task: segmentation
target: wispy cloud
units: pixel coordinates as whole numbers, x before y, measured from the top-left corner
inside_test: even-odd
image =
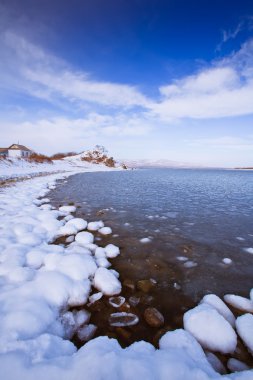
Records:
[[[199,146],[203,147],[207,146],[213,148],[227,149],[238,150],[252,150],[253,148],[253,136],[248,136],[248,138],[243,138],[228,136],[221,136],[223,137],[215,138],[196,139],[193,141],[188,141],[189,145],[195,146]]]
[[[233,30],[223,30],[221,31],[222,35],[222,38],[219,44],[217,45],[216,50],[216,51],[220,51],[223,45],[224,44],[228,41],[232,39],[235,39],[238,35],[245,27],[245,21],[241,21]]]

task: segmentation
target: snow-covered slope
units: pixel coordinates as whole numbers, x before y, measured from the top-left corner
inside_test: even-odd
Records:
[[[130,168],[158,168],[187,168],[200,167],[200,165],[193,165],[182,162],[178,162],[170,160],[164,159],[155,160],[147,159],[122,159],[123,162]]]

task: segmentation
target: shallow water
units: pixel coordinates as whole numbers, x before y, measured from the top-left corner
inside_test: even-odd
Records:
[[[253,246],[253,206],[252,202],[253,188],[253,171],[195,170],[152,169],[148,170],[76,174],[70,178],[50,194],[52,202],[55,206],[72,202],[78,205],[77,215],[83,217],[89,221],[102,219],[106,225],[112,227],[114,235],[99,241],[99,245],[113,243],[121,247],[121,255],[112,261],[113,267],[120,272],[122,283],[134,282],[135,290],[124,285],[122,294],[128,299],[132,295],[141,299],[137,307],[131,307],[131,312],[135,311],[142,322],[143,312],[147,306],[153,306],[159,309],[165,317],[165,325],[168,329],[182,326],[183,313],[199,301],[204,294],[213,293],[222,296],[227,293],[234,293],[247,297],[253,282],[253,255],[243,250]],[[93,323],[101,324],[97,333],[108,332],[107,323],[109,314],[116,310],[99,300],[97,306],[93,306]],[[123,340],[147,339],[153,341],[156,330],[148,328],[145,323],[140,323],[130,329],[130,338],[125,336]],[[137,280],[153,278],[157,283],[146,293],[136,287]],[[232,265],[225,265],[221,260],[226,257],[232,259]],[[141,238],[150,238],[149,243],[140,243]],[[113,337],[116,330],[111,330]]]

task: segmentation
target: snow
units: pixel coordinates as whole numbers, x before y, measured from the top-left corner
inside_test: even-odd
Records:
[[[107,269],[105,268],[99,267],[101,268],[98,268],[95,274],[94,281],[94,287],[106,295],[116,295],[120,293],[121,291],[121,284],[118,279],[114,276],[114,274]]]
[[[82,230],[86,229],[87,225],[87,221],[83,220],[85,219],[79,218],[73,218],[68,221],[67,221],[66,225],[69,226],[73,225],[77,230],[78,232]]]
[[[231,326],[223,316],[214,308],[208,304],[202,303],[202,304],[190,310],[184,314],[184,328],[188,331],[197,339],[201,346],[209,350],[213,351],[217,351],[225,354],[234,352],[237,344],[237,338],[235,332]]]
[[[112,233],[112,229],[109,227],[103,227],[99,229],[98,232],[103,235],[108,235]]]
[[[220,298],[214,294],[211,294],[204,296],[201,302],[209,305],[215,308],[231,325],[233,328],[235,325],[235,318],[232,312]]]
[[[253,315],[251,314],[246,314],[241,316],[236,319],[236,328],[239,335],[252,355],[253,355],[253,341],[252,337],[253,327]]]
[[[106,257],[109,258],[113,258],[117,257],[120,253],[119,247],[118,247],[113,244],[109,244],[104,248],[106,255]]]
[[[152,242],[151,241],[151,239],[149,238],[142,238],[141,237],[140,242],[144,244]]]
[[[221,374],[225,374],[227,373],[226,369],[223,364],[218,357],[214,354],[210,352],[206,352],[206,356],[208,361],[211,365],[215,371]]]
[[[223,258],[222,261],[224,264],[228,265],[232,264],[232,260],[229,258]]]
[[[76,235],[75,240],[78,244],[85,246],[90,243],[93,243],[94,239],[94,235],[89,232],[85,231],[81,232],[80,232]]]
[[[71,213],[76,211],[76,207],[75,206],[71,206],[65,205],[67,206],[62,206],[59,208],[59,212],[60,211],[68,213]]]
[[[253,303],[250,299],[236,295],[230,294],[228,294],[224,296],[224,298],[225,302],[234,307],[245,312],[253,312]]]
[[[120,293],[122,288],[116,271],[97,267],[97,259],[113,257],[118,251],[118,247],[106,249],[93,244],[93,238],[83,235],[83,222],[67,223],[75,218],[70,214],[71,210],[53,210],[51,206],[37,207],[50,202],[37,197],[45,197],[50,188],[55,188],[57,179],[63,179],[77,171],[84,171],[84,165],[80,170],[74,165],[60,163],[61,170],[72,167],[72,171],[68,174],[58,173],[43,177],[34,178],[0,190],[0,359],[1,377],[5,380],[45,380],[69,380],[83,378],[92,379],[139,379],[143,377],[148,380],[169,378],[177,380],[208,380],[213,379],[252,380],[252,371],[245,371],[238,361],[230,359],[229,366],[234,370],[243,369],[243,371],[223,377],[214,371],[200,345],[191,333],[182,329],[166,333],[160,340],[159,349],[155,349],[152,345],[143,341],[134,343],[125,349],[121,348],[116,340],[105,337],[99,337],[91,340],[78,350],[69,339],[74,335],[85,341],[94,335],[96,326],[89,324],[90,314],[84,307],[87,302],[94,302],[104,295],[115,295]],[[205,308],[208,329],[213,329],[211,322],[215,322],[216,331],[212,333],[220,346],[231,349],[233,341],[229,323],[220,315],[219,303],[198,306]],[[250,334],[252,330],[252,314],[247,314],[236,319],[236,329],[250,351],[253,349]],[[62,228],[73,225],[76,231],[66,239],[81,236],[66,247],[52,244]],[[33,172],[38,173],[38,166],[20,168],[22,161],[12,173],[9,166],[6,171],[7,177]],[[203,339],[203,319],[199,318],[199,332]],[[193,328],[192,316],[187,312],[188,325]],[[58,165],[47,165],[47,170],[52,172]],[[92,284],[100,291],[91,295]],[[204,341],[210,342],[210,333],[204,335]],[[103,170],[98,164],[93,170]],[[91,171],[93,166],[87,166],[87,171]],[[137,316],[132,316],[133,320],[137,321]],[[122,318],[128,317],[121,313]],[[0,174],[5,175],[4,170]],[[58,220],[60,216],[65,218]]]
[[[250,368],[247,364],[234,358],[230,358],[227,363],[227,365],[228,369],[232,372],[242,371],[249,370]]]
[[[99,229],[104,227],[104,223],[101,221],[96,221],[94,222],[89,222],[87,228],[87,229],[91,231],[95,231],[99,230]]]

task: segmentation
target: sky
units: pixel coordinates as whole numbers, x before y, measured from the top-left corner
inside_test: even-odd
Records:
[[[74,151],[79,152],[91,148],[97,144],[105,146],[114,157],[129,159],[164,159],[196,165],[229,167],[253,165],[253,0],[247,0],[45,0],[0,0],[0,146],[5,147],[18,142],[36,151],[49,155],[58,152]]]

